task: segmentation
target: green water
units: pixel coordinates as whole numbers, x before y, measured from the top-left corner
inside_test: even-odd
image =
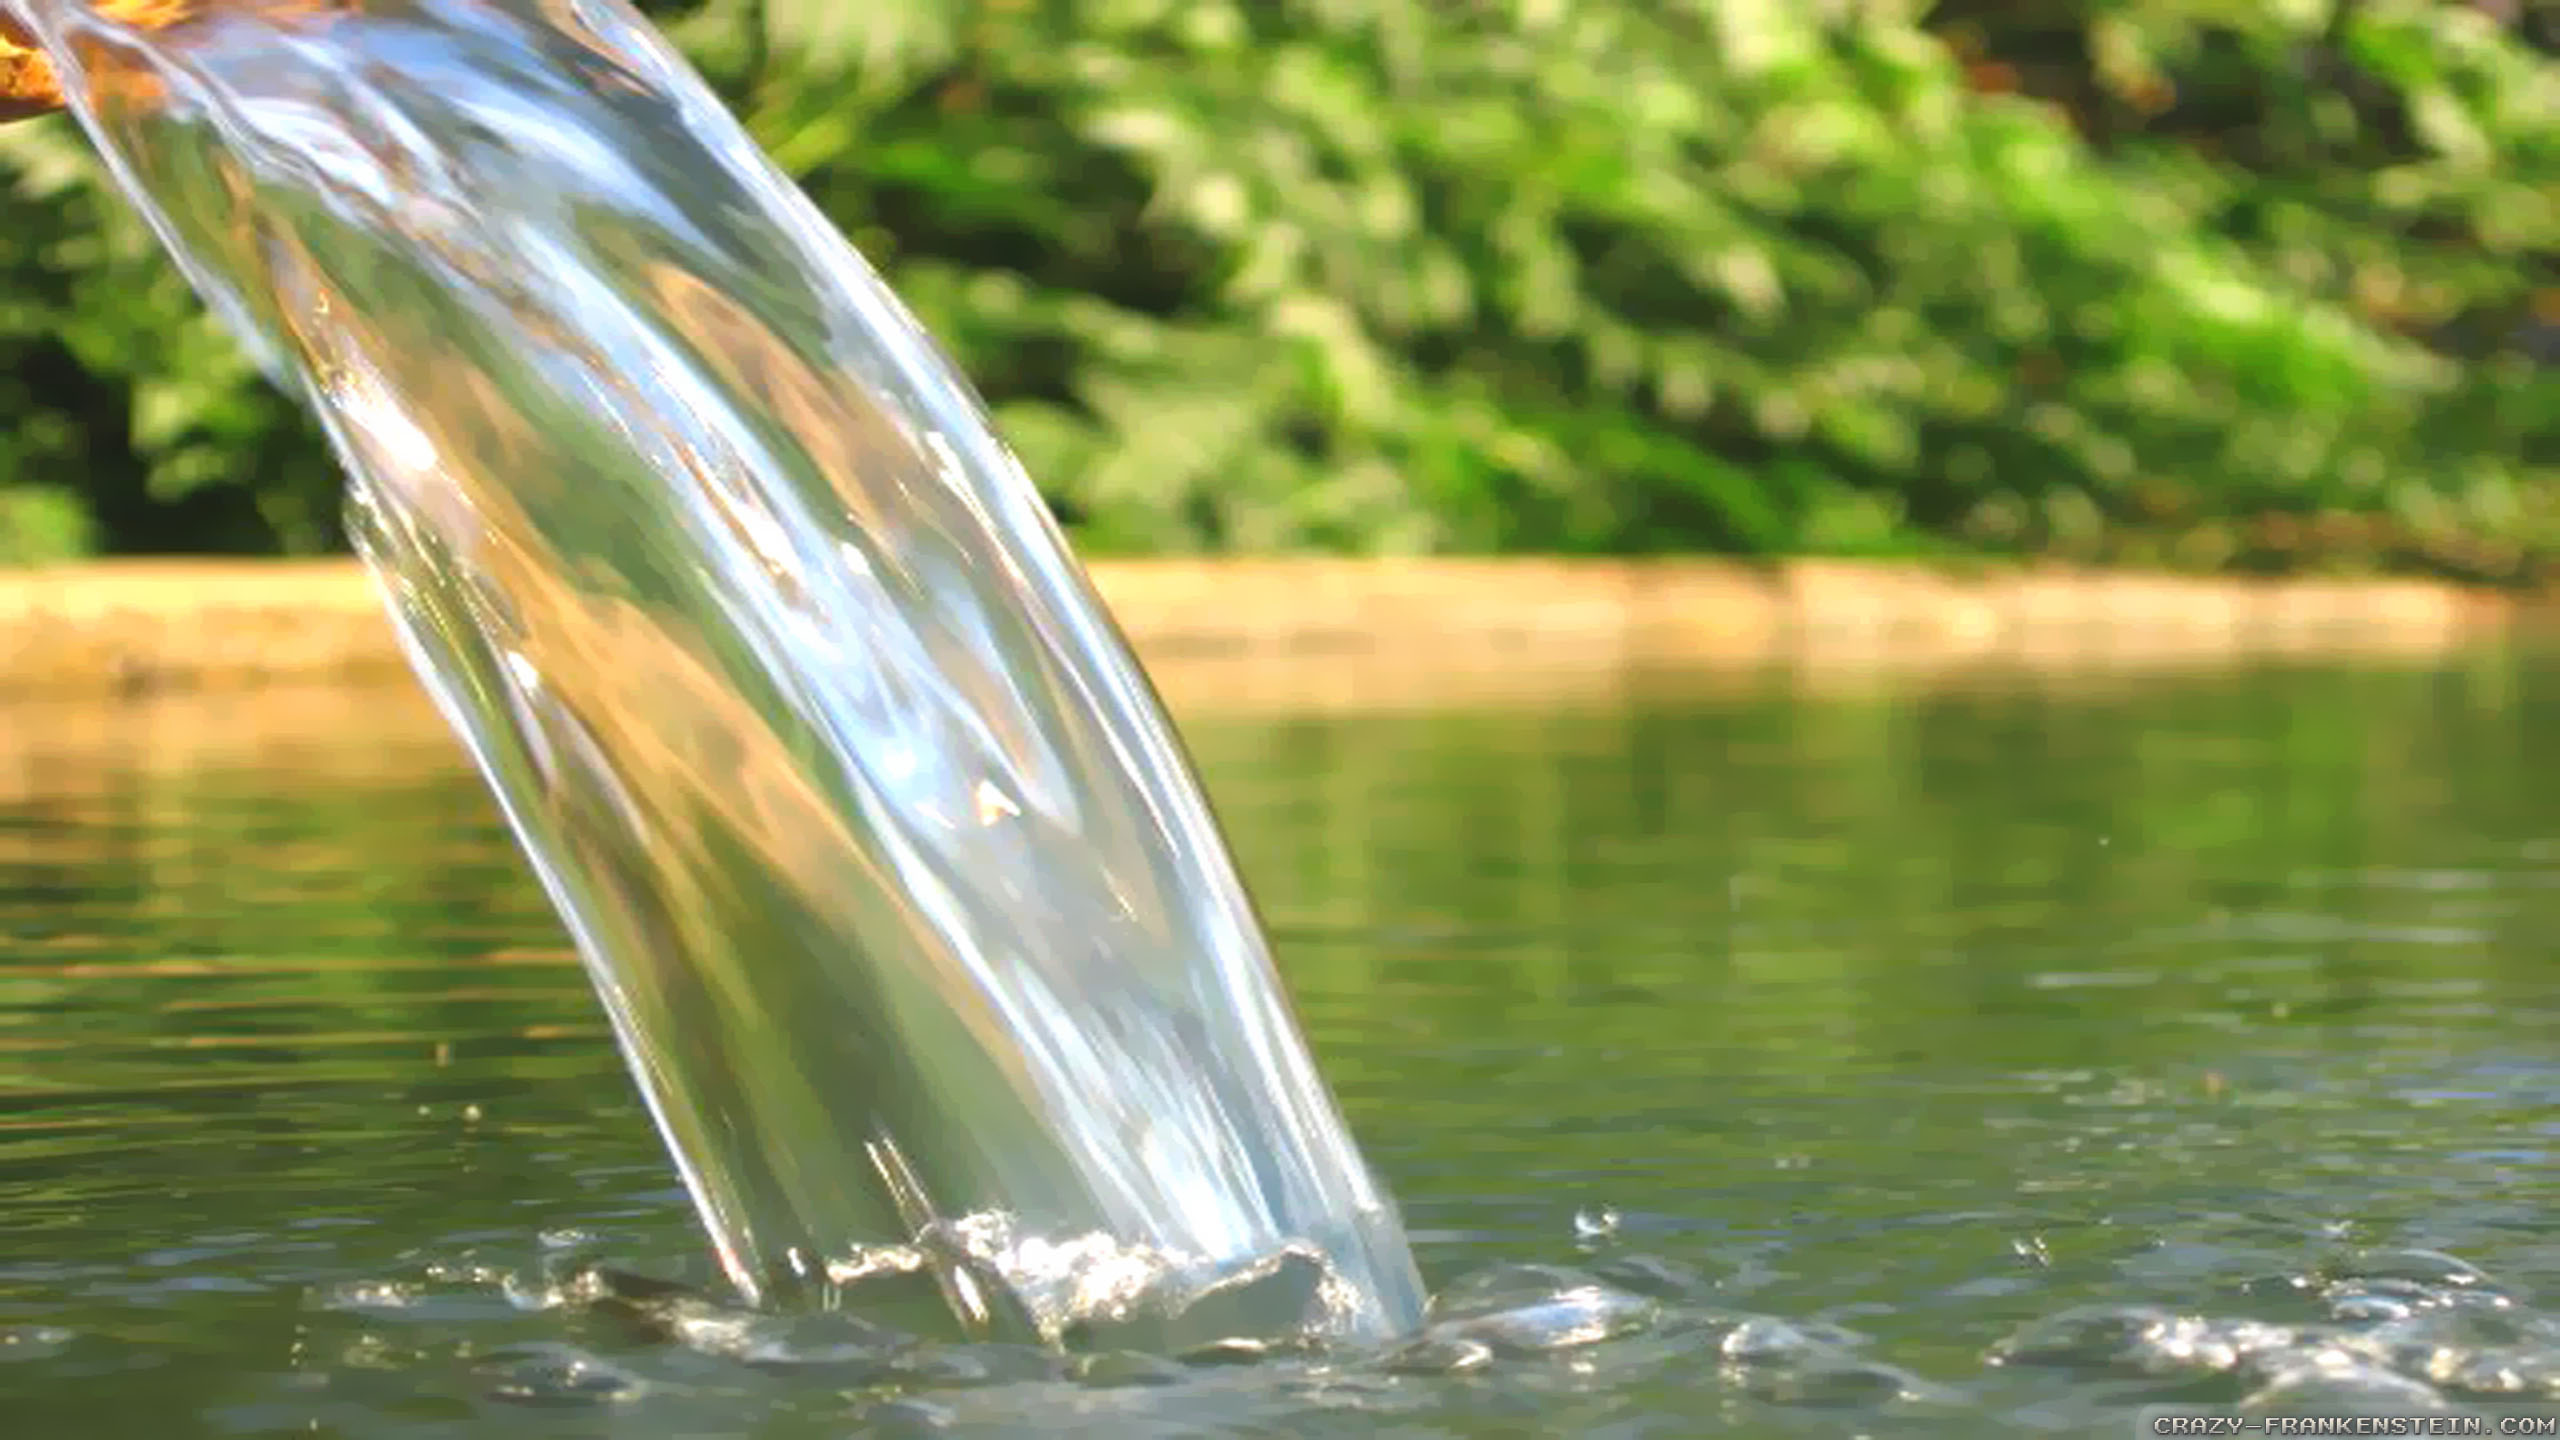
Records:
[[[849,1317],[767,1321],[708,1308],[595,1301],[580,1266],[706,1280],[695,1225],[551,917],[459,757],[393,782],[349,781],[346,766],[63,768],[0,798],[0,1436],[1001,1434],[1252,1435],[2128,1434],[2160,1403],[2486,1416],[2549,1413],[2559,1385],[2560,1259],[2560,800],[2545,742],[2560,731],[2560,664],[2495,652],[2426,669],[2296,668],[2174,678],[1839,687],[1665,685],[1625,698],[1447,713],[1184,718],[1322,1062],[1366,1148],[1400,1194],[1431,1284],[1502,1291],[1511,1264],[1572,1267],[1655,1302],[1638,1334],[1482,1363],[1179,1365],[1126,1359],[1080,1377],[1040,1355],[902,1338]]]

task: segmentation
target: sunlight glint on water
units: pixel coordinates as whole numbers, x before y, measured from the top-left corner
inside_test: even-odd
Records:
[[[156,34],[127,33],[59,0],[0,0],[25,17],[63,68],[83,124],[203,293],[322,416],[355,477],[354,525],[420,668],[493,786],[579,946],[731,1276],[753,1296],[832,1291],[888,1272],[930,1278],[979,1331],[1049,1336],[1092,1325],[1140,1343],[1186,1344],[1238,1333],[1376,1338],[1414,1325],[1421,1297],[1403,1236],[1310,1063],[1225,850],[1162,713],[1035,495],[958,377],[869,270],[629,8],[584,0],[234,5]]]

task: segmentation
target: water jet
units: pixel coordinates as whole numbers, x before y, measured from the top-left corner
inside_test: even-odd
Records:
[[[1417,1322],[1421,1291],[1393,1205],[1357,1151],[1291,1017],[1254,912],[1173,730],[1040,499],[961,377],[873,272],[636,12],[618,0],[244,0],[226,5],[4,0],[14,109],[64,104],[207,302],[323,423],[351,478],[350,526],[420,676],[471,753],[570,932],[730,1280],[756,1301],[827,1304],[886,1281],[930,1283],[972,1332],[1177,1347],[1225,1339],[1378,1341]]]

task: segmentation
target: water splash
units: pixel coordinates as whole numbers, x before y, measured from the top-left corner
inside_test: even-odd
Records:
[[[1379,1339],[1417,1323],[1420,1291],[1400,1228],[1313,1070],[1218,832],[1154,698],[1032,489],[961,380],[873,273],[620,0],[246,0],[142,33],[65,0],[0,0],[43,44],[116,181],[267,370],[314,405],[353,476],[352,525],[421,673],[478,761],[577,942],[730,1277],[754,1299],[831,1294],[884,1268],[928,1276],[976,1331],[1055,1341],[1083,1329],[1187,1345],[1229,1333]]]

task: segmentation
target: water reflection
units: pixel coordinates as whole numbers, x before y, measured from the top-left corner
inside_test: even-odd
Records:
[[[712,1279],[555,928],[466,775],[357,777],[362,735],[321,733],[228,763],[58,775],[58,795],[0,805],[0,1398],[38,1434],[561,1434],[1194,1434],[1843,1433],[2114,1433],[2157,1406],[2494,1414],[2552,1403],[2560,1229],[2551,1219],[2560,808],[2515,775],[2560,714],[2560,669],[2286,670],[2142,685],[1878,687],[1826,695],[1724,683],[1603,703],[1383,714],[1187,713],[1204,769],[1261,893],[1313,1044],[1406,1205],[1439,1303],[1415,1344],[1365,1360],[1087,1355],[921,1340],[912,1297],[837,1316],[757,1316],[661,1282]]]

